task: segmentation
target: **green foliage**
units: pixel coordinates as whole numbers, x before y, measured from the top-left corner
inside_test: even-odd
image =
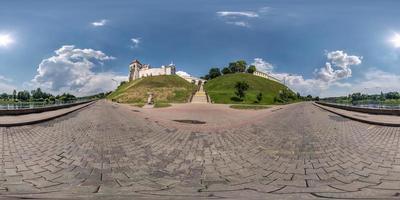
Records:
[[[9,97],[10,96],[6,93],[2,93],[0,96],[0,99],[8,99]]]
[[[232,72],[228,67],[224,67],[222,70],[222,74],[226,75],[227,74],[231,74]]]
[[[242,60],[237,60],[239,61],[229,63],[229,66],[228,67],[232,73],[243,72],[247,71],[246,70],[247,63],[245,62],[247,61]]]
[[[67,102],[74,101],[77,99],[74,95],[68,93],[64,93],[61,95],[57,95],[55,98],[63,102]]]
[[[31,92],[32,96],[32,99],[35,101],[42,101],[52,96],[52,94],[43,92],[41,89],[42,88],[37,88],[36,90],[32,90]]]
[[[163,75],[161,76],[157,76],[147,77],[135,80],[122,85],[113,92],[107,96],[107,100],[108,99],[118,102],[125,103],[142,103],[147,102],[148,94],[149,92],[153,93],[155,102],[165,103],[170,102],[182,103],[187,101],[192,93],[197,89],[196,85],[190,83],[184,79],[176,75]]]
[[[19,91],[17,94],[17,98],[22,101],[27,101],[29,100],[31,95],[30,94],[28,91],[24,90],[25,91]]]
[[[263,93],[259,92],[256,97],[257,101],[258,104],[262,99],[262,94]]]
[[[288,89],[289,88],[284,88],[284,89],[279,91],[278,95],[275,97],[275,101],[279,103],[286,103],[297,100],[297,94],[296,94]]]
[[[400,104],[400,93],[398,92],[391,92],[385,93],[381,92],[380,94],[363,94],[359,92],[355,93],[354,93],[347,95],[349,96],[332,97],[320,99],[327,102],[346,104],[351,104],[355,105],[360,104],[374,104],[393,105]]]
[[[244,96],[245,98],[245,92],[248,90],[249,86],[247,82],[243,81],[240,81],[236,83],[235,85],[235,89],[236,89],[235,93],[241,100]]]
[[[251,74],[256,71],[256,67],[254,65],[250,65],[248,69],[247,68],[247,73],[250,73]]]
[[[224,75],[208,81],[204,86],[204,88],[207,92],[210,97],[212,102],[216,103],[237,104],[237,103],[244,104],[255,104],[257,101],[257,96],[261,91],[262,95],[262,100],[257,103],[260,104],[274,104],[274,98],[278,95],[279,91],[287,88],[281,83],[246,73],[237,73],[235,74],[230,74]],[[235,84],[240,81],[245,81],[249,86],[245,96],[242,101],[238,101],[235,92]]]
[[[221,73],[219,68],[211,68],[209,71],[208,77],[209,79],[213,79],[219,76],[221,76]]]
[[[168,103],[163,103],[157,102],[154,104],[154,108],[160,108],[169,107],[172,105]]]

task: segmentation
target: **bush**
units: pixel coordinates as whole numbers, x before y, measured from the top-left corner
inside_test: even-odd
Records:
[[[245,97],[245,93],[249,88],[249,86],[247,82],[243,81],[240,81],[236,83],[235,87],[236,91],[235,93],[240,99],[244,99],[242,98]]]
[[[256,71],[256,67],[253,65],[249,66],[250,67],[246,70],[248,71],[246,72],[251,74]]]
[[[256,97],[257,101],[258,104],[262,99],[262,97],[263,97],[261,92],[259,93],[258,93]]]

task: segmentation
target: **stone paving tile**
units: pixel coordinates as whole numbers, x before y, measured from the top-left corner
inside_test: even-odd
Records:
[[[139,112],[133,112],[126,106],[105,102],[98,102],[88,108],[51,121],[34,125],[5,128],[0,126],[0,195],[40,195],[44,197],[108,198],[112,195],[122,195],[121,199],[135,196],[153,199],[162,198],[185,199],[209,198],[258,199],[313,199],[325,197],[330,198],[394,198],[400,196],[400,128],[379,126],[360,123],[338,116],[307,103],[293,104],[276,111],[258,115],[253,124],[218,129],[214,126],[210,130],[187,125],[180,126],[157,122],[152,118],[144,118]]]

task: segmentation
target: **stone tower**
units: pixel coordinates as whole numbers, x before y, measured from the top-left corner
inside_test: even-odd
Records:
[[[142,64],[139,61],[135,59],[129,66],[130,71],[129,80],[130,81],[134,80],[139,78],[139,72],[142,68]]]

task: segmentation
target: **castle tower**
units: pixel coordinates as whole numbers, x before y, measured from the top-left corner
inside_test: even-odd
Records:
[[[129,66],[130,73],[129,77],[129,81],[131,81],[139,78],[139,72],[142,68],[142,64],[137,60],[135,58],[134,62],[133,60]]]

